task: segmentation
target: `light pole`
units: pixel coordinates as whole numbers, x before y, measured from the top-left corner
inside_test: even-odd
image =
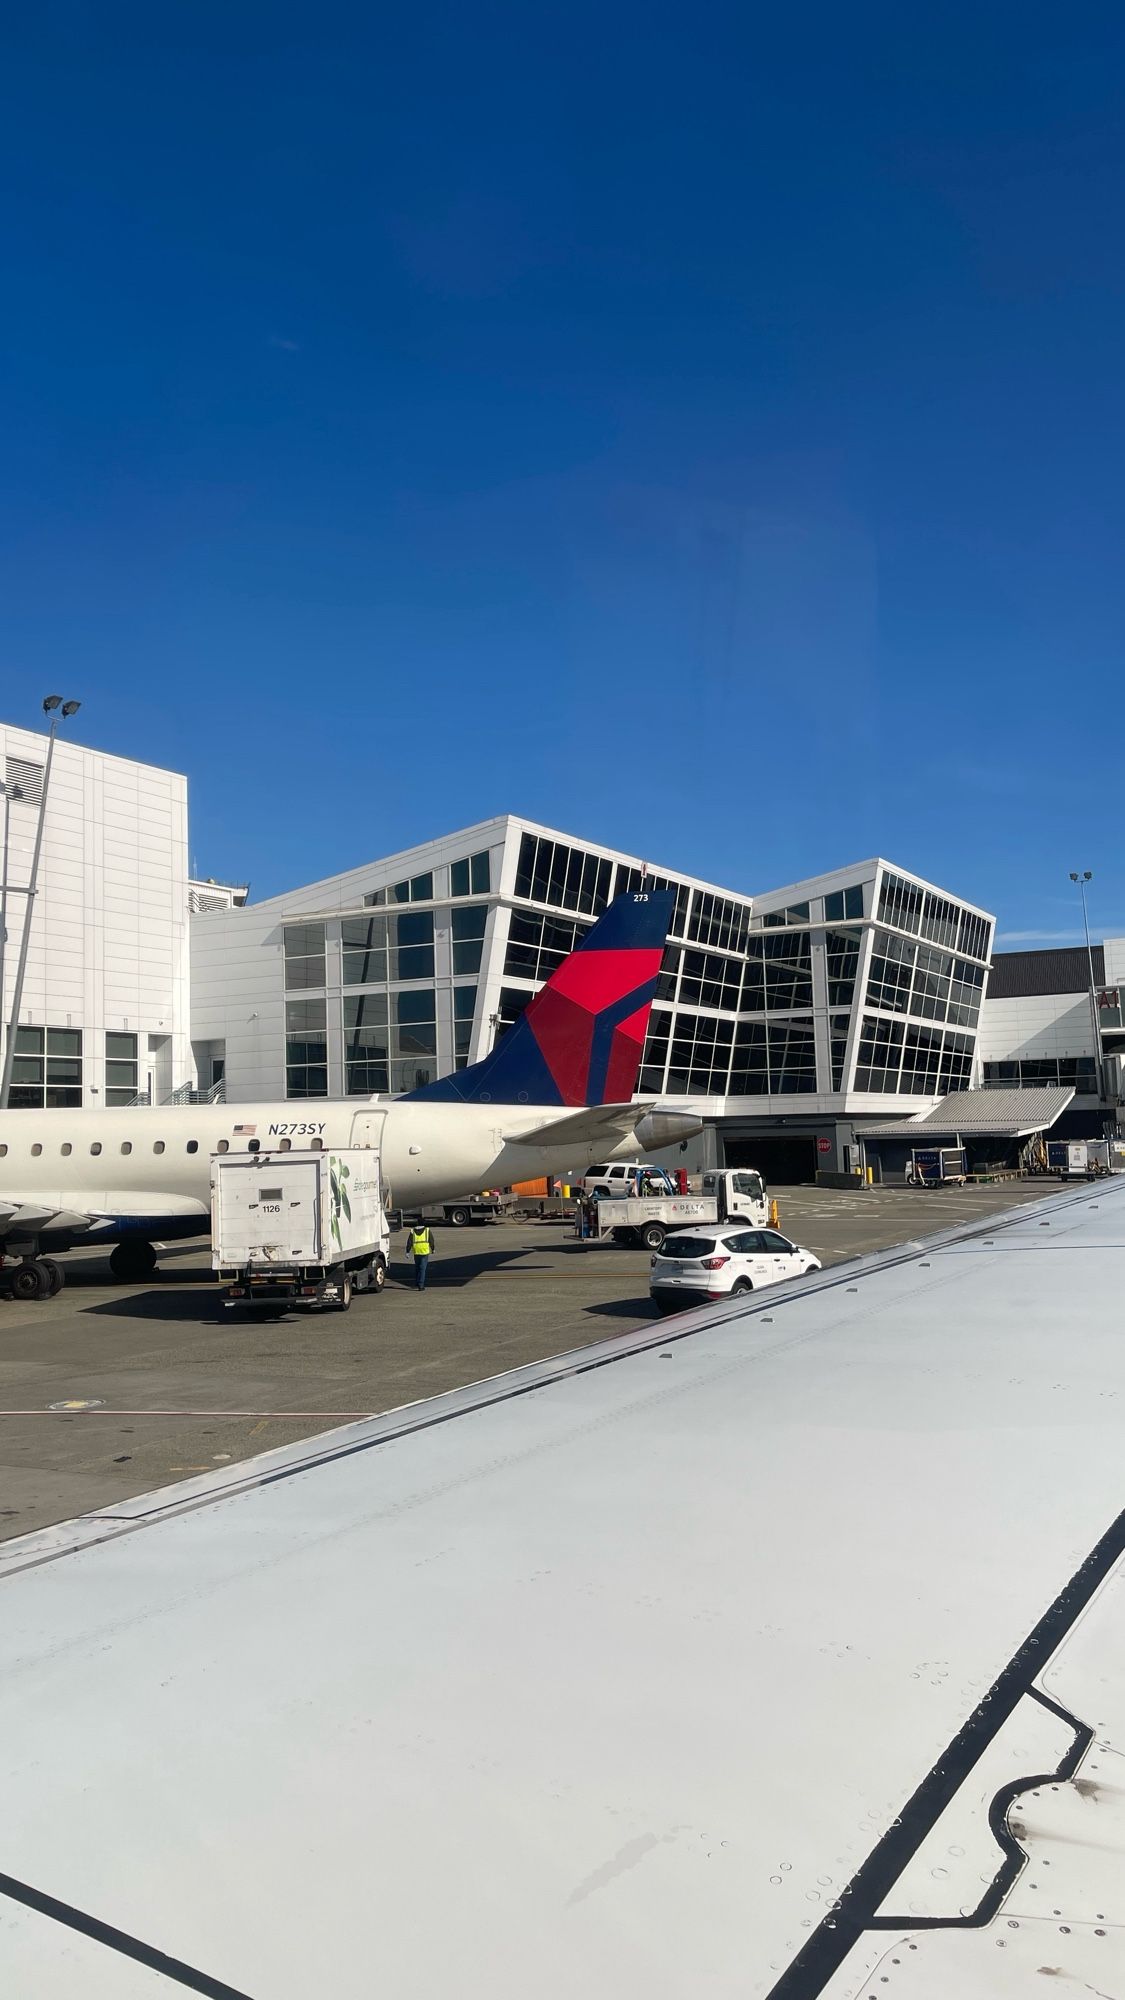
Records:
[[[29,882],[22,892],[26,899],[11,1011],[6,1037],[2,1077],[0,1081],[0,1108],[8,1108],[18,1025],[31,933],[48,792],[55,742],[59,721],[71,717],[82,705],[76,700],[63,701],[62,696],[50,695],[42,701],[43,711],[51,716],[47,753],[45,762]],[[4,894],[4,914],[6,918],[8,886],[7,873],[7,795],[6,791]],[[0,1005],[2,1005],[2,986],[0,986]]]
[[[1081,873],[1070,871],[1070,880],[1078,886],[1081,896],[1088,963],[1091,1011],[1094,1041],[1094,1052],[1097,1064],[1097,1090],[1100,1097],[1104,1088],[1103,1069],[1103,1049],[1097,1003],[1093,960],[1087,909],[1086,886],[1092,878],[1092,871],[1086,870]]]

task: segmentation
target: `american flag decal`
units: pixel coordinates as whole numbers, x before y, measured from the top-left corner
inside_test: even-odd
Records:
[[[246,1136],[248,1137],[256,1135],[256,1124],[234,1124],[233,1131],[234,1136]]]

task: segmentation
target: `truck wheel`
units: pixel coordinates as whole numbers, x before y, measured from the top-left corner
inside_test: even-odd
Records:
[[[446,1211],[446,1219],[452,1226],[459,1227],[467,1225],[470,1220],[470,1212],[466,1207],[457,1206]]]
[[[352,1298],[352,1283],[351,1274],[345,1271],[340,1277],[338,1283],[338,1297],[334,1303],[336,1310],[343,1312],[349,1309]]]
[[[381,1257],[376,1259],[371,1269],[368,1288],[372,1291],[378,1293],[385,1289],[386,1277],[386,1265]]]
[[[640,1233],[640,1241],[643,1247],[653,1252],[658,1251],[661,1247],[664,1240],[665,1231],[661,1225],[656,1223],[650,1223],[643,1228]]]

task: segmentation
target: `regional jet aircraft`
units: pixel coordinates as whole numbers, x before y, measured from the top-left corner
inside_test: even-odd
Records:
[[[33,1110],[0,1112],[0,1254],[21,1259],[10,1280],[17,1295],[35,1299],[58,1287],[62,1270],[47,1253],[80,1245],[115,1245],[110,1264],[118,1278],[146,1277],[156,1266],[155,1242],[208,1234],[210,1156],[218,1151],[377,1146],[392,1202],[408,1208],[477,1188],[577,1170],[620,1149],[675,1144],[699,1127],[691,1116],[631,1102],[672,910],[670,891],[642,891],[618,897],[485,1060],[401,1098],[149,1107],[74,1112]]]

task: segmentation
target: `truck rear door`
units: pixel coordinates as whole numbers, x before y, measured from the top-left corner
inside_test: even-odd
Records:
[[[311,1263],[322,1262],[318,1166],[310,1161],[289,1163],[275,1156],[246,1164],[224,1161],[219,1169],[219,1243],[215,1246],[224,1265]]]

